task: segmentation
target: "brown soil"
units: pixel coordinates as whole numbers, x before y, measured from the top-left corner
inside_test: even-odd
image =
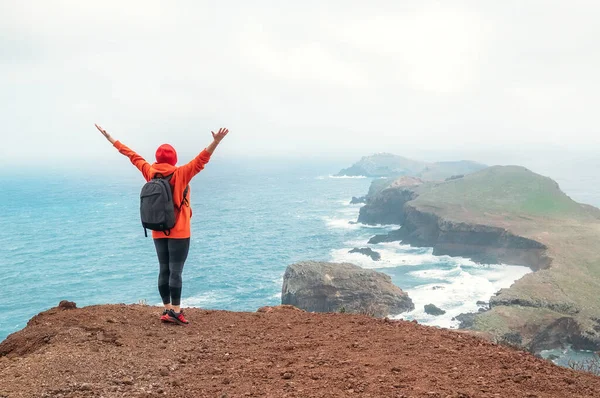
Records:
[[[55,308],[34,317],[25,329],[10,336],[0,346],[0,397],[353,397],[600,397],[600,378],[559,367],[526,353],[497,345],[468,334],[422,326],[411,322],[382,320],[357,315],[308,313],[289,307],[264,308],[255,313],[242,313],[186,309],[191,324],[186,327],[159,323],[160,308],[139,305],[104,305],[77,309]]]

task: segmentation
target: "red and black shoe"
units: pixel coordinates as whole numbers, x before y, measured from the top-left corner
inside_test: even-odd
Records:
[[[161,322],[173,322],[169,316],[169,310],[165,309],[163,312],[161,317],[160,318]]]
[[[169,322],[178,323],[176,324],[183,325],[187,325],[189,324],[188,320],[184,317],[182,309],[179,313],[174,312],[172,309],[168,311],[167,316],[169,318]]]

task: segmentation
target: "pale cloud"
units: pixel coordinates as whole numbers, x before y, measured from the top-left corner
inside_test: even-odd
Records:
[[[167,141],[191,153],[210,139],[209,130],[225,124],[233,130],[221,154],[355,154],[387,150],[409,155],[412,149],[488,149],[549,144],[570,148],[600,148],[597,110],[600,105],[600,55],[597,51],[600,39],[600,4],[593,1],[464,1],[288,2],[121,1],[107,0],[95,3],[72,0],[49,1],[7,1],[0,4],[0,104],[4,145],[0,150],[4,158],[75,156],[69,147],[76,147],[80,156],[102,157],[107,149],[93,130],[93,122],[99,122],[132,147],[148,153],[158,144]]]

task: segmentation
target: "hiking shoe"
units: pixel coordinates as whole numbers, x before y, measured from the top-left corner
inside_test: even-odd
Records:
[[[169,310],[165,309],[162,314],[160,318],[161,322],[173,322],[169,316]]]
[[[170,322],[173,322],[182,325],[186,325],[190,323],[186,320],[186,319],[183,314],[183,310],[182,310],[178,313],[174,312],[173,310],[169,310],[167,316],[168,317]]]

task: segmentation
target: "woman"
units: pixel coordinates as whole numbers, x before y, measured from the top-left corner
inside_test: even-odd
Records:
[[[119,141],[113,139],[108,132],[96,124],[95,126],[120,153],[128,157],[133,164],[141,171],[146,181],[150,180],[158,174],[164,177],[172,175],[169,181],[172,189],[173,203],[182,205],[176,207],[176,224],[169,232],[153,231],[152,234],[160,266],[158,281],[158,289],[164,305],[161,321],[185,325],[189,323],[184,316],[180,306],[182,286],[182,270],[188,254],[191,234],[190,221],[192,214],[190,206],[190,195],[188,185],[192,178],[202,170],[221,141],[228,133],[228,129],[221,127],[217,133],[212,132],[213,142],[191,161],[183,166],[177,167],[177,154],[174,148],[168,144],[161,145],[156,152],[156,163],[150,164],[132,150]]]

